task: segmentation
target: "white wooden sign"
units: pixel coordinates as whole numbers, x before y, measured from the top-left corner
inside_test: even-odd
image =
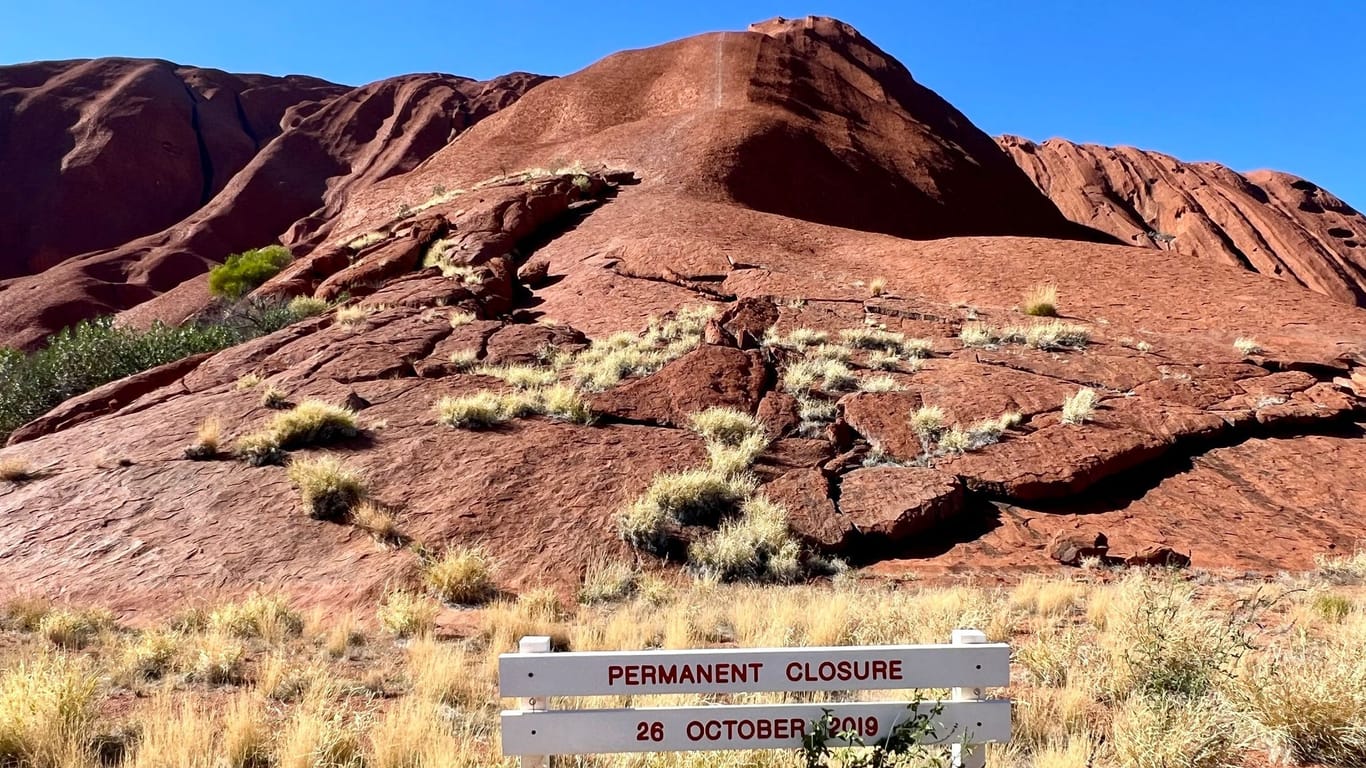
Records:
[[[504,755],[527,755],[797,748],[826,708],[832,711],[832,732],[853,731],[869,744],[888,736],[896,725],[913,716],[908,702],[705,706],[530,712],[505,712],[500,720]],[[1008,741],[1010,733],[1010,705],[1008,701],[944,702],[942,712],[935,720],[935,743],[945,744],[963,741],[974,743]],[[934,704],[923,703],[919,711],[929,714]]]
[[[870,745],[889,735],[898,724],[914,716],[907,701],[554,710],[549,707],[551,696],[574,696],[953,688],[953,701],[945,702],[933,723],[935,743],[952,744],[955,766],[979,768],[985,764],[983,744],[1010,740],[1010,701],[983,700],[984,687],[1009,685],[1009,647],[1003,644],[987,644],[983,632],[955,629],[952,645],[922,645],[617,652],[550,653],[549,637],[526,637],[519,653],[500,656],[500,693],[506,697],[518,697],[520,710],[503,712],[501,720],[503,754],[521,756],[523,766],[544,766],[547,755],[625,752],[698,751],[799,747],[827,708],[834,719],[832,733],[852,731]],[[919,711],[929,714],[937,703],[925,702]]]

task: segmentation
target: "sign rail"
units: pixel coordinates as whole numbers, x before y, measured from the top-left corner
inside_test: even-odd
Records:
[[[527,712],[504,712],[501,722],[504,755],[573,754],[799,748],[803,738],[827,708],[833,714],[833,732],[853,731],[870,744],[889,735],[894,727],[912,717],[911,702],[737,705]],[[1007,700],[972,702],[942,702],[943,710],[935,720],[935,744],[976,743],[1007,741],[1010,735],[1010,704]],[[935,702],[920,703],[919,713],[930,714]]]
[[[547,654],[503,654],[499,664],[500,687],[504,696],[568,695],[573,696],[697,693],[776,692],[1008,686],[1010,648],[1004,644],[979,644],[966,653],[962,647],[941,644],[849,647],[822,647],[614,652],[582,652]]]

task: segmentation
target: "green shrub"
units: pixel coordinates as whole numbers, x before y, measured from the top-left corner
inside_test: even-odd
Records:
[[[291,254],[286,248],[277,245],[254,249],[229,256],[224,263],[211,269],[209,275],[209,288],[213,295],[235,300],[255,289],[280,272],[291,261]]]
[[[196,354],[217,351],[282,328],[296,319],[283,303],[264,301],[246,301],[178,326],[156,324],[145,330],[114,327],[112,318],[99,318],[82,322],[51,336],[45,348],[27,355],[17,350],[0,348],[0,437],[2,443],[13,430],[35,419],[62,402],[107,383]]]

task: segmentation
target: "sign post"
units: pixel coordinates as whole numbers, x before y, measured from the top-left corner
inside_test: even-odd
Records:
[[[986,743],[1010,740],[1010,701],[984,699],[985,687],[1009,685],[1009,647],[987,642],[984,634],[975,630],[955,630],[952,644],[842,647],[550,653],[548,637],[523,638],[519,653],[500,656],[499,683],[502,696],[519,698],[519,709],[502,713],[502,753],[520,756],[523,768],[548,765],[546,755],[750,749],[800,748],[813,723],[830,710],[833,733],[852,732],[871,745],[891,734],[899,723],[915,715],[909,701],[690,706],[563,710],[550,710],[550,696],[611,696],[952,688],[952,701],[920,703],[918,713],[928,715],[940,706],[929,742],[951,747],[955,768],[984,768]]]
[[[519,639],[519,653],[524,654],[549,654],[551,650],[551,639],[547,636],[529,636]],[[538,712],[547,710],[549,697],[544,695],[523,697],[519,701],[519,711],[526,712]],[[532,755],[522,754],[520,758],[520,768],[549,768],[549,757],[545,755]]]

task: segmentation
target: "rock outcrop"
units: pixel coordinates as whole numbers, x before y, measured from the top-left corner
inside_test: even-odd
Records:
[[[266,583],[312,601],[358,604],[415,575],[413,552],[379,547],[356,529],[308,519],[280,467],[184,459],[183,450],[204,418],[218,417],[226,446],[272,418],[248,374],[298,400],[362,404],[360,437],[327,448],[364,474],[407,538],[431,547],[477,540],[496,556],[500,588],[577,580],[589,564],[635,555],[621,539],[616,516],[661,473],[696,468],[709,459],[702,440],[685,427],[689,413],[718,404],[756,415],[774,438],[751,468],[759,491],[787,509],[793,533],[812,551],[838,553],[875,572],[1055,568],[1049,542],[1105,530],[1111,558],[1271,570],[1312,567],[1314,555],[1361,539],[1366,512],[1365,310],[1211,257],[1103,242],[1066,220],[995,144],[855,32],[831,19],[774,22],[621,54],[531,89],[459,82],[415,76],[338,97],[277,138],[184,227],[120,247],[129,265],[166,264],[165,292],[127,311],[174,320],[173,300],[195,305],[194,279],[234,227],[232,210],[264,212],[274,174],[334,171],[339,157],[368,152],[366,169],[346,173],[271,222],[300,256],[258,295],[328,297],[346,306],[262,338],[74,400],[13,438],[0,457],[28,460],[39,477],[0,489],[0,582],[138,609],[209,589],[233,594]],[[484,430],[453,429],[436,420],[441,398],[515,389],[485,365],[537,365],[566,387],[585,381],[571,356],[592,343],[625,351],[599,391],[583,393],[597,417],[591,425],[527,415]],[[798,387],[784,377],[803,352],[785,341],[796,329],[830,338],[870,328],[924,340],[917,361],[876,361],[868,348],[847,351],[854,381]],[[966,346],[962,331],[974,323],[1002,329],[1042,322],[1019,311],[1022,294],[1039,283],[1055,284],[1064,321],[1084,329],[1088,343],[1042,349],[1012,340]],[[715,310],[695,347],[650,349],[650,360],[627,355],[651,322],[699,305]],[[1003,424],[989,439],[922,439],[906,421],[922,405],[942,408],[944,427]],[[1097,394],[1093,413],[1063,420],[1063,401],[1085,387]],[[469,110],[458,141],[435,128]],[[364,124],[382,132],[362,142]]]
[[[1164,154],[1127,147],[1107,147],[1053,139],[1040,143],[1005,135],[997,141],[1069,219],[1115,236],[1125,243],[1219,261],[1298,284],[1348,304],[1366,307],[1366,217],[1333,195],[1309,181],[1276,171],[1257,171],[1241,174],[1214,162],[1183,162]]]

